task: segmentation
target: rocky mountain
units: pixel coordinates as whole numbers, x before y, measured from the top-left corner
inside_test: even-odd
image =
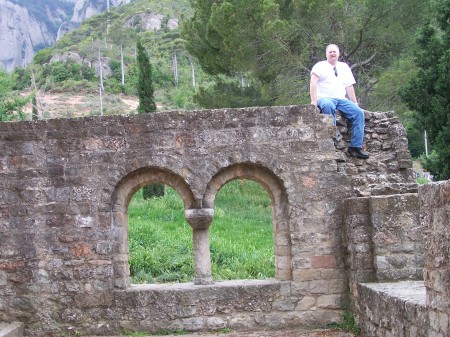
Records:
[[[70,21],[76,23],[80,23],[86,19],[90,17],[98,14],[108,9],[109,6],[119,6],[127,4],[133,0],[78,0],[75,5],[73,15]]]
[[[54,44],[64,34],[78,27],[81,22],[90,17],[106,10],[110,7],[119,6],[129,3],[134,0],[0,0],[0,46],[0,67],[7,71],[11,71],[16,67],[23,67],[31,62],[35,53],[40,50]]]

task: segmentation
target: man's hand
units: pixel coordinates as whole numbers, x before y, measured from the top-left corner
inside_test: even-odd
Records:
[[[314,73],[311,75],[310,86],[310,90],[311,106],[312,104],[315,108],[316,113],[317,111],[317,84],[319,80],[319,77],[315,74]]]

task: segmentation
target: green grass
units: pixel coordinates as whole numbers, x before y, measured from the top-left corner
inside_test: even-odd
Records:
[[[353,313],[350,311],[345,311],[342,317],[342,322],[338,323],[332,323],[327,326],[327,328],[335,328],[340,329],[346,332],[350,332],[354,334],[355,336],[359,336],[361,332],[360,328],[356,322]]]
[[[424,177],[420,176],[416,179],[416,182],[420,185],[426,184],[429,183],[429,180]]]
[[[235,180],[225,185],[217,195],[215,203],[215,216],[210,228],[210,244],[213,278],[217,280],[240,279],[261,279],[274,277],[274,265],[271,202],[267,193],[259,184],[246,180]],[[133,283],[151,283],[190,282],[194,277],[192,230],[185,219],[182,200],[174,189],[166,186],[165,197],[143,200],[141,190],[135,194],[129,206],[130,269]]]

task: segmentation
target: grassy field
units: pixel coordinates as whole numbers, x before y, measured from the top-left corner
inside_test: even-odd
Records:
[[[240,279],[261,279],[274,277],[273,239],[271,205],[270,199],[266,191],[257,183],[247,180],[235,180],[225,185],[219,192],[215,202],[215,216],[210,229],[210,244],[213,278],[217,280]],[[182,200],[174,189],[166,186],[165,197],[143,200],[141,190],[134,195],[129,207],[129,233],[131,274],[133,283],[152,283],[191,282],[194,276],[192,229],[185,219]]]

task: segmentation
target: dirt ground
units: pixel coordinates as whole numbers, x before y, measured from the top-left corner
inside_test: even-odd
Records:
[[[38,93],[37,98],[37,109],[42,118],[55,118],[80,117],[100,115],[130,114],[136,112],[139,103],[138,98],[134,96],[116,95],[103,95],[101,101],[99,95],[90,93],[85,94],[81,93],[77,95],[64,93]],[[25,112],[31,114],[32,108],[31,102],[25,108]],[[21,93],[24,95],[29,95],[29,93]]]

